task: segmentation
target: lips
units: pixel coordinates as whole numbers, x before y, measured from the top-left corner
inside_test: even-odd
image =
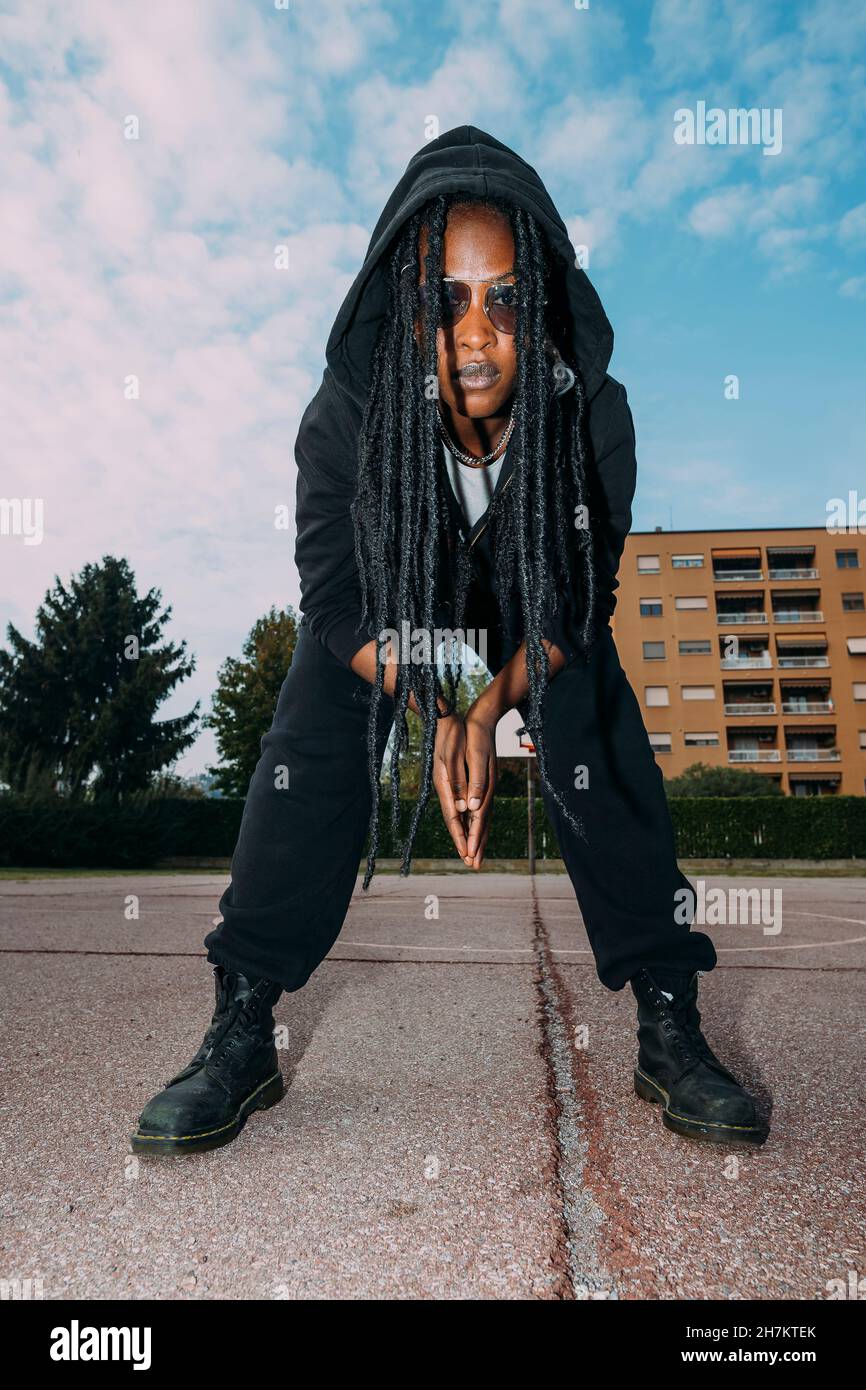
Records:
[[[465,363],[456,374],[456,378],[460,385],[470,390],[481,390],[488,389],[500,378],[500,373],[493,363],[486,361]]]

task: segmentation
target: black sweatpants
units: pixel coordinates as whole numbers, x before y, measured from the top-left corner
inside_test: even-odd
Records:
[[[251,781],[231,866],[231,880],[219,903],[223,923],[205,937],[209,960],[280,982],[288,992],[302,987],[338,938],[356,884],[371,808],[367,761],[367,724],[371,686],[330,654],[302,621],[292,664],[281,689],[272,727],[263,738],[261,755]],[[585,830],[586,842],[571,830],[542,784],[541,790],[586,927],[601,982],[617,991],[642,967],[680,973],[712,969],[717,960],[710,938],[675,919],[675,891],[690,886],[677,867],[672,826],[661,775],[650,746],[636,698],[623,672],[610,629],[605,627],[587,663],[579,657],[554,676],[546,695],[545,729],[550,777]],[[394,704],[384,696],[380,707],[379,760],[384,756]],[[587,767],[588,786],[575,789],[576,768]],[[494,675],[507,654],[491,663]]]

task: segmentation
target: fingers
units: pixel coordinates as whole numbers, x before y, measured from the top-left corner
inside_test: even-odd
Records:
[[[467,787],[465,757],[465,727],[462,720],[443,729],[441,743],[437,745],[436,755],[444,770],[454,810],[462,815],[467,811]]]
[[[490,818],[489,816],[479,841],[476,853],[470,865],[476,871],[480,869],[486,849],[490,831]]]
[[[468,811],[474,812],[479,810],[484,800],[490,780],[490,739],[481,738],[472,730],[467,730],[466,749],[466,761],[468,769]]]
[[[444,731],[441,744],[437,749],[433,778],[444,820],[458,855],[469,868],[480,869],[489,835],[490,812],[496,781],[496,756],[491,736],[474,729],[469,737],[465,727],[454,727]]]
[[[440,802],[443,818],[458,855],[465,863],[468,853],[466,835],[462,815],[457,807],[453,784],[457,779],[452,776],[444,760],[437,758],[434,765],[433,781]]]
[[[488,825],[489,817],[489,803],[477,812],[470,812],[467,836],[466,862],[471,866],[478,853],[479,847]]]
[[[450,784],[454,800],[454,804],[458,812],[463,813],[467,812],[467,785],[464,768],[462,777],[459,772],[454,775],[453,779]]]
[[[462,814],[457,811],[448,781],[443,780],[440,784],[436,784],[436,788],[439,798],[444,821],[451,837],[459,857],[465,861],[468,855],[468,849]]]
[[[486,790],[477,810],[468,813],[467,854],[465,861],[470,867],[479,868],[489,836],[491,815],[496,783],[496,768],[495,759],[491,759],[487,765]]]

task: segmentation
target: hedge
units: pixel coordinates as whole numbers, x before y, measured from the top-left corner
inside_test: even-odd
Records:
[[[30,801],[14,796],[0,796],[0,865],[19,867],[92,867],[145,868],[169,857],[230,858],[236,842],[244,805],[241,799],[170,799],[113,806],[96,802]],[[802,798],[675,798],[669,803],[681,858],[866,859],[866,797],[833,796]],[[487,858],[526,858],[527,851],[525,799],[500,797],[496,801]],[[413,850],[416,858],[451,858],[454,852],[434,794],[422,820]],[[540,798],[536,801],[536,851],[539,857],[559,858],[557,841]],[[380,858],[396,856],[389,830],[390,802],[383,801]],[[401,831],[406,832],[415,803],[401,804]]]

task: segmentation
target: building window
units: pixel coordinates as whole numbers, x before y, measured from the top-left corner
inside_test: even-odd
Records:
[[[702,568],[704,565],[704,554],[695,554],[693,555],[672,555],[671,560],[672,568]]]
[[[704,596],[684,596],[675,598],[675,608],[678,610],[706,610],[708,607],[708,599]]]
[[[655,753],[670,753],[672,745],[672,736],[668,733],[649,733],[648,737],[652,748]]]
[[[835,552],[836,558],[837,569],[854,569],[859,568],[859,556],[857,550],[838,550]]]
[[[717,697],[715,687],[711,685],[705,686],[683,686],[681,692],[683,700],[713,700]]]
[[[637,555],[637,568],[639,573],[660,573],[660,557],[657,555]]]
[[[661,617],[663,612],[663,605],[661,599],[642,599],[640,602],[640,615],[643,617]]]
[[[854,655],[866,655],[866,636],[854,636],[846,638],[848,653]]]
[[[711,654],[711,641],[708,639],[693,639],[691,640],[680,640],[678,646],[680,655]]]
[[[669,690],[667,686],[649,686],[645,688],[645,702],[648,707],[669,706]]]
[[[842,593],[842,605],[843,611],[864,611],[864,596],[863,592]]]
[[[665,660],[665,643],[662,641],[643,641],[642,646],[644,660]]]
[[[855,701],[866,701],[866,682],[853,682],[853,693]]]
[[[866,730],[859,730],[859,744],[860,748],[866,750]]]
[[[791,794],[796,797],[833,795],[839,792],[840,780],[836,778],[797,780],[792,777],[790,782]]]
[[[686,732],[684,735],[684,742],[687,747],[714,747],[719,746],[719,737],[718,732]]]

